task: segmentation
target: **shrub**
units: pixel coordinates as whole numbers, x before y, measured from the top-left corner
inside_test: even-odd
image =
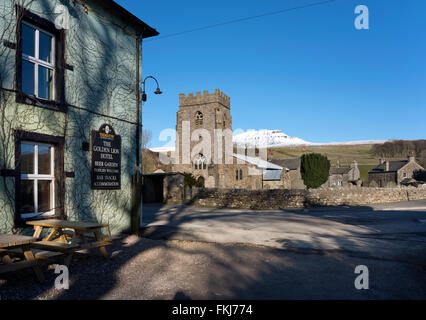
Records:
[[[413,173],[413,178],[418,181],[425,182],[426,182],[426,170],[418,170]]]
[[[304,154],[301,158],[301,172],[302,178],[308,189],[317,188],[321,186],[328,180],[329,176],[330,166],[330,162],[327,157],[321,154],[315,153],[308,154]]]
[[[199,183],[191,173],[183,173],[184,177],[184,185],[190,187],[202,187],[201,183]]]

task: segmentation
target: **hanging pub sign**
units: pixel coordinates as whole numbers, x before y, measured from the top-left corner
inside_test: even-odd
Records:
[[[92,189],[99,190],[108,190],[121,189],[121,137],[115,134],[114,129],[109,125],[105,124],[100,127],[99,131],[92,130]]]

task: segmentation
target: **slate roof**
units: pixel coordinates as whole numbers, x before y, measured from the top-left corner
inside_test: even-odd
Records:
[[[344,175],[342,174],[348,174],[352,168],[348,167],[333,167],[331,168],[330,169],[330,175],[340,174]]]
[[[386,172],[396,172],[403,167],[408,163],[408,160],[403,160],[401,161],[389,161],[389,171]],[[386,164],[385,163],[378,165],[378,166],[370,171],[371,172],[385,172]]]
[[[282,170],[282,169],[280,170],[264,170],[263,173],[263,181],[277,181],[281,180]]]
[[[259,158],[251,157],[243,155],[238,154],[234,154],[232,155],[236,158],[244,161],[257,166],[260,169],[264,169],[281,170],[284,168],[280,166],[270,162],[263,160]]]
[[[105,0],[101,1],[97,0],[95,1],[102,6],[106,9],[112,14],[116,16],[126,22],[130,26],[134,28],[138,33],[142,35],[143,39],[159,35],[158,31],[148,25],[133,14],[128,11],[123,7],[114,1],[112,0]]]
[[[259,158],[251,157],[243,155],[237,154],[232,154],[235,158],[239,159],[251,164],[256,165],[258,169],[263,169],[263,181],[276,181],[281,179],[282,172],[284,168],[278,165],[271,162],[266,161]]]
[[[286,159],[275,159],[271,160],[271,162],[289,170],[297,170],[300,168],[301,164],[301,159],[299,158],[290,158]]]

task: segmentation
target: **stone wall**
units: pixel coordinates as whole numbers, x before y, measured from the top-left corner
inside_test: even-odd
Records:
[[[414,188],[416,187],[386,188],[364,188],[346,189],[342,188],[334,189],[298,190],[249,190],[227,189],[194,189],[192,193],[192,198],[187,200],[185,203],[203,207],[224,208],[230,208],[275,210],[289,208],[296,208],[324,206],[365,205],[394,202],[426,199],[426,187]]]

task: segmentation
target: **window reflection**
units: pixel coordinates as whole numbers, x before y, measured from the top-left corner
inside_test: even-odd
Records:
[[[31,213],[35,211],[34,202],[34,181],[30,180],[23,180],[21,182],[20,195],[21,213]]]
[[[52,209],[51,204],[51,186],[52,182],[50,181],[39,180],[38,183],[38,212],[42,213],[50,211]]]
[[[47,62],[50,63],[52,62],[52,52],[51,47],[52,41],[52,37],[45,33],[41,31],[39,33],[39,59]]]
[[[51,169],[51,148],[52,147],[39,145],[38,148],[38,174],[41,174],[48,175],[52,174]]]
[[[35,57],[35,29],[25,24],[22,24],[22,52],[26,55],[30,56]]]
[[[28,144],[23,143],[22,145],[21,143],[21,156],[20,160],[21,170],[21,174],[34,174],[34,145]]]

